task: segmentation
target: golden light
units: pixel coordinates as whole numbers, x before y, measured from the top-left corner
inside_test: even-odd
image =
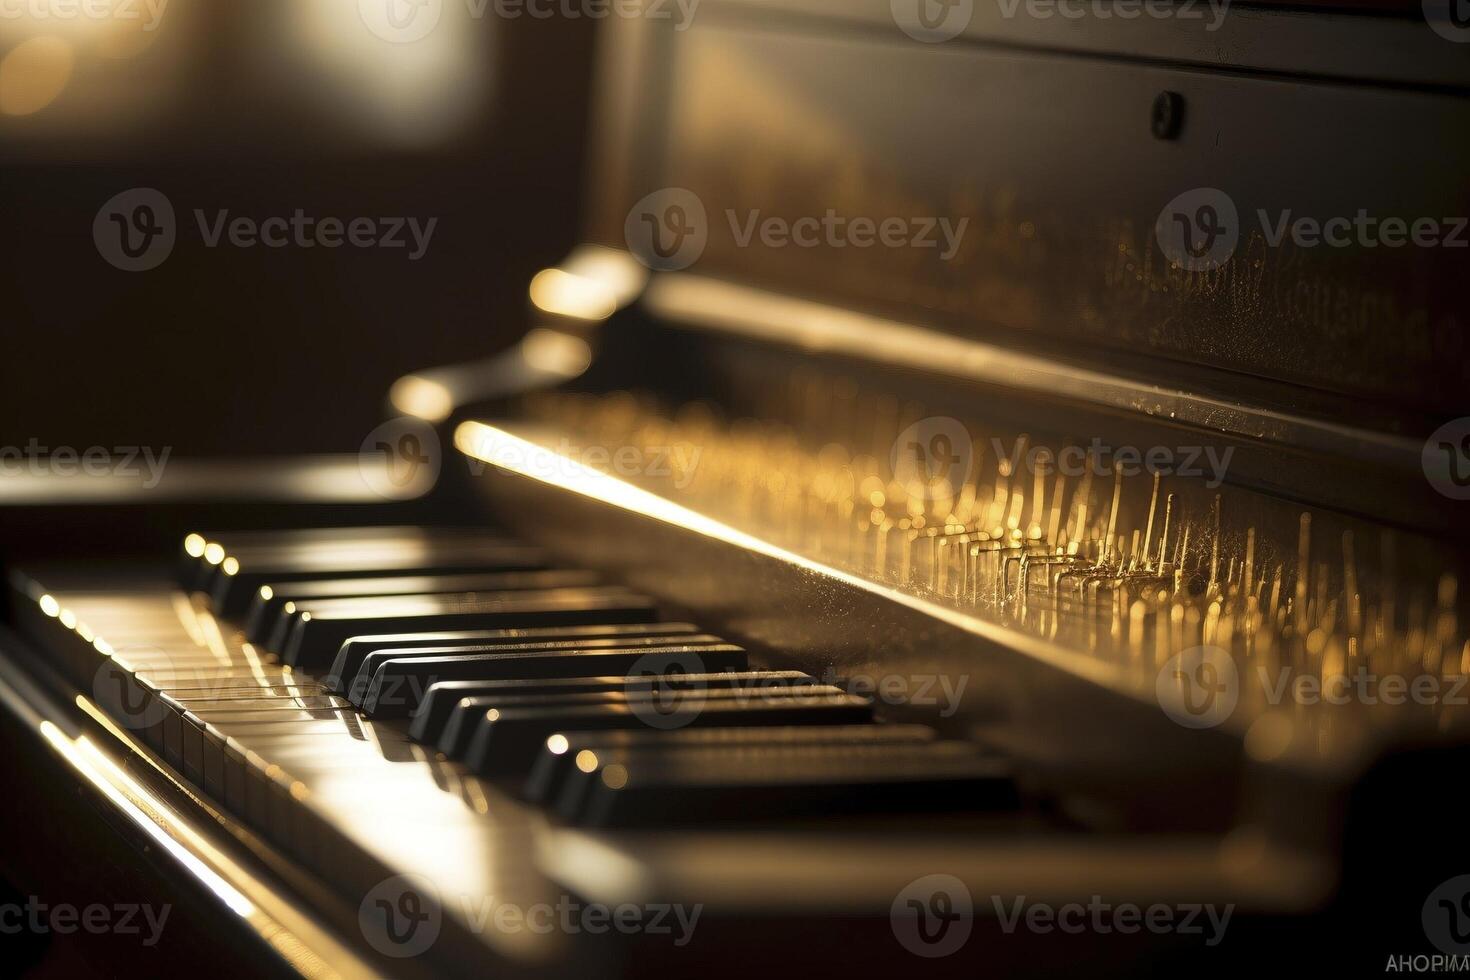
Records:
[[[580,245],[558,266],[561,270],[580,278],[594,281],[611,294],[617,307],[622,308],[638,297],[648,282],[649,270],[627,251],[598,245]]]
[[[160,33],[162,20],[167,8],[161,3],[147,15],[133,18],[114,17],[107,20],[96,42],[96,51],[104,57],[119,60],[136,56],[152,45]]]
[[[558,268],[547,268],[536,274],[529,287],[530,299],[537,308],[548,313],[592,321],[606,319],[616,312],[615,296],[606,286],[597,280],[568,273]]]
[[[206,543],[205,539],[200,535],[196,533],[192,533],[187,535],[184,542],[184,546],[186,554],[193,558],[198,558],[202,557],[205,551]]]
[[[446,2],[398,6],[354,0],[305,0],[283,5],[277,45],[261,46],[269,60],[262,70],[289,73],[302,92],[324,104],[336,117],[378,137],[403,145],[431,145],[473,121],[493,93],[493,78],[483,54],[487,25],[493,26],[493,18],[475,19],[470,5]],[[391,12],[407,13],[406,22],[400,23]]]
[[[446,386],[436,381],[416,375],[411,374],[400,378],[391,385],[389,396],[391,404],[399,413],[432,422],[442,421],[450,415],[454,407],[454,397]]]
[[[556,267],[545,269],[534,277],[530,286],[530,297],[533,304],[544,312],[591,321],[603,320],[631,302],[641,293],[648,281],[648,270],[627,252],[603,246],[584,245],[578,248]]]
[[[75,57],[71,43],[61,38],[49,35],[31,38],[14,47],[0,62],[0,113],[15,116],[31,115],[50,105],[66,87],[72,75]]]
[[[538,328],[530,331],[522,341],[522,354],[527,364],[535,369],[560,376],[570,377],[580,375],[591,364],[592,352],[590,347],[583,339],[558,331]]]

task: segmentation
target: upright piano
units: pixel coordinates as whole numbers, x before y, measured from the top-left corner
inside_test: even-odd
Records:
[[[6,822],[33,870],[172,909],[170,955],[187,969],[314,976],[1132,975],[1144,969],[1230,977],[1265,968],[1429,973],[1470,964],[1470,854],[1459,838],[1470,750],[1470,633],[1464,589],[1470,491],[1465,217],[1470,211],[1470,51],[1451,9],[1381,0],[1339,6],[843,0],[704,0],[691,14],[662,3],[602,22],[584,235],[564,261],[528,282],[524,339],[493,358],[403,370],[381,425],[345,463],[175,464],[159,487],[64,508],[86,547],[8,553],[0,687],[17,806]]]

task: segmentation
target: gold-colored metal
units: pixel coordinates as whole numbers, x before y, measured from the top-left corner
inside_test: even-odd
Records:
[[[1457,677],[1466,637],[1455,608],[1455,574],[1447,567],[1404,581],[1394,573],[1394,549],[1413,546],[1421,560],[1430,553],[1404,536],[1384,529],[1375,565],[1370,568],[1350,525],[1341,530],[1342,564],[1321,561],[1314,515],[1276,502],[1274,511],[1243,493],[1227,496],[1180,475],[1127,477],[1115,463],[1106,499],[1096,499],[1093,458],[1080,478],[1057,475],[1049,503],[1042,475],[1014,472],[1007,458],[974,465],[960,480],[923,486],[894,479],[888,459],[862,452],[857,443],[806,448],[783,425],[743,420],[721,427],[705,411],[660,413],[642,398],[619,392],[609,396],[545,395],[529,400],[531,412],[563,441],[514,450],[558,463],[548,482],[565,484],[566,463],[615,477],[619,493],[637,491],[636,510],[678,503],[683,521],[693,514],[856,577],[1056,643],[1111,667],[1137,666],[1136,652],[1152,648],[1157,654],[1132,677],[1134,690],[1145,690],[1168,659],[1195,646],[1215,646],[1233,656],[1244,678],[1282,667],[1325,683],[1362,671],[1376,679],[1407,671],[1431,673],[1438,680]],[[468,422],[456,437],[461,450],[524,472],[509,456],[515,435]],[[1266,708],[1267,683],[1241,685],[1242,720]],[[918,407],[911,406],[884,432],[890,444]],[[1434,714],[1454,714],[1458,699],[1441,699],[1425,707]],[[679,459],[682,465],[629,467],[627,460]],[[1231,519],[1231,507],[1250,508],[1250,520]],[[977,448],[986,429],[966,423]],[[1140,499],[1132,483],[1147,481],[1148,495]],[[1046,446],[1048,459],[1068,447]]]

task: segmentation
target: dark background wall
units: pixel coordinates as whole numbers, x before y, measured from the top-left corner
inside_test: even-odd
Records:
[[[79,43],[68,85],[51,104],[33,114],[0,116],[0,445],[171,446],[176,457],[244,452],[351,451],[385,414],[385,393],[394,378],[414,368],[487,355],[524,330],[525,283],[537,269],[560,258],[575,240],[594,23],[587,20],[482,18],[456,25],[457,67],[437,95],[471,106],[456,123],[407,139],[363,116],[362,102],[384,106],[411,125],[419,109],[412,84],[404,84],[398,105],[393,71],[375,69],[374,58],[412,60],[411,46],[383,45],[344,16],[342,41],[308,37],[285,0],[174,0],[146,50],[121,60]],[[425,257],[410,263],[402,249],[205,248],[195,227],[193,208],[261,219],[274,215],[438,217]],[[96,212],[113,194],[139,185],[161,189],[175,206],[180,233],[174,251],[157,269],[129,274],[103,262],[90,234]],[[0,35],[0,60],[26,38],[10,23]]]

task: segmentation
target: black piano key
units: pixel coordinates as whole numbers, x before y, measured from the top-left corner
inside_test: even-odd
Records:
[[[687,645],[675,636],[667,644],[632,647],[557,650],[511,649],[489,653],[457,654],[441,657],[415,657],[388,660],[375,672],[361,703],[365,712],[376,717],[394,710],[390,702],[402,699],[411,709],[434,682],[462,680],[505,680],[626,675],[637,667],[655,671],[684,671],[694,658],[709,672],[742,671],[748,667],[748,656],[742,648],[728,644]]]
[[[489,710],[480,717],[463,760],[473,771],[488,777],[507,776],[528,771],[541,744],[556,732],[652,727],[649,721],[657,718],[644,706],[633,704],[606,704],[572,708]],[[843,693],[824,698],[792,698],[789,705],[776,700],[747,705],[728,704],[710,698],[699,711],[677,719],[683,727],[763,726],[860,724],[871,720],[870,702]]]
[[[394,675],[412,681],[407,689],[380,686],[378,694],[369,700],[373,680],[382,666],[390,660],[398,661],[441,658],[445,656],[472,656],[483,653],[496,653],[510,646],[519,651],[547,650],[586,651],[613,649],[656,649],[674,646],[685,647],[729,646],[723,639],[712,634],[681,634],[646,636],[625,635],[613,637],[539,641],[528,643],[519,640],[496,644],[481,644],[470,647],[436,647],[396,649],[373,652],[364,657],[355,676],[346,685],[347,700],[371,713],[380,710],[386,695],[409,694],[421,696],[437,679],[433,675],[414,672]],[[408,707],[409,712],[416,708],[418,701],[417,696]],[[689,666],[698,662],[691,656]]]
[[[596,585],[585,588],[506,589],[502,591],[467,592],[439,595],[371,595],[364,597],[325,599],[311,599],[305,602],[291,602],[282,608],[265,643],[265,648],[273,652],[281,652],[289,645],[291,636],[298,624],[309,619],[348,619],[356,613],[364,613],[370,616],[383,616],[391,610],[413,610],[474,604],[478,602],[529,601],[533,599],[559,599],[581,595],[591,601],[598,599],[625,599],[631,592],[619,585]],[[340,645],[331,654],[341,652]]]
[[[675,730],[687,718],[711,705],[727,707],[824,702],[843,691],[829,685],[818,685],[796,688],[768,688],[755,693],[729,688],[657,688],[649,687],[591,692],[517,696],[500,694],[463,697],[451,705],[437,743],[439,750],[450,757],[459,758],[467,753],[482,721],[491,710],[499,711],[623,704],[637,706],[638,716],[656,730]]]
[[[226,557],[210,578],[208,590],[213,611],[220,616],[237,617],[243,614],[262,585],[281,582],[333,578],[381,577],[394,574],[450,575],[497,571],[534,570],[545,567],[545,556],[535,548],[505,543],[498,538],[467,538],[460,540],[443,540],[327,548],[301,547],[244,552]]]
[[[540,593],[523,593],[510,598],[465,602],[455,602],[426,597],[412,602],[394,601],[367,608],[328,611],[320,615],[304,614],[296,620],[280,657],[289,666],[317,669],[329,667],[342,643],[351,636],[371,633],[464,628],[525,627],[616,622],[633,622],[656,618],[657,610],[651,600],[619,588],[550,590]]]
[[[924,725],[861,725],[754,728],[689,728],[670,731],[624,730],[556,733],[550,736],[539,751],[522,793],[529,801],[553,805],[561,798],[562,788],[573,769],[589,773],[601,768],[609,758],[632,751],[656,749],[662,751],[722,748],[792,747],[806,745],[862,746],[873,744],[920,744],[934,741],[938,733]]]
[[[1020,804],[1011,764],[966,743],[938,743],[920,746],[825,747],[752,754],[735,750],[674,752],[636,751],[589,774],[575,769],[562,792],[569,797],[568,809],[579,805],[574,822],[591,827],[618,828],[898,813],[919,814],[1010,811]],[[585,789],[573,788],[577,780],[586,780]]]
[[[440,681],[428,685],[413,713],[410,733],[417,741],[436,745],[454,706],[464,698],[495,695],[518,696],[613,692],[634,689],[649,689],[660,684],[676,686],[702,685],[709,688],[742,687],[761,689],[771,686],[810,686],[821,682],[800,671],[733,671],[719,673],[582,677],[553,679]]]
[[[600,582],[597,574],[589,571],[560,569],[524,572],[493,572],[462,575],[397,575],[367,578],[325,579],[269,583],[260,587],[252,599],[245,617],[245,633],[247,641],[260,645],[266,642],[281,610],[289,603],[301,605],[311,600],[373,596],[453,593],[592,586]]]
[[[699,629],[689,623],[657,623],[649,622],[547,627],[522,629],[460,630],[375,634],[351,637],[342,643],[328,675],[323,680],[330,688],[345,695],[353,677],[358,673],[364,659],[371,653],[396,649],[470,647],[485,643],[627,636],[649,636],[695,634]]]

